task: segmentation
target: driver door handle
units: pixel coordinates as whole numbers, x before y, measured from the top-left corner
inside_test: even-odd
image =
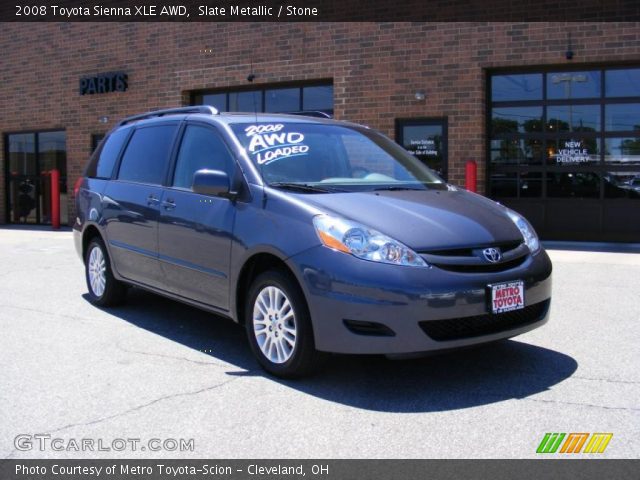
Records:
[[[162,206],[167,210],[170,210],[175,208],[176,206],[176,204],[173,199],[168,199],[162,202]]]
[[[155,195],[151,194],[147,197],[147,204],[151,206],[152,205],[156,205],[160,202],[159,200]]]

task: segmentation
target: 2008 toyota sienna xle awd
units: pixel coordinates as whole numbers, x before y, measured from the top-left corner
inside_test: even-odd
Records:
[[[326,119],[276,114],[220,114],[211,107],[200,106],[157,111],[125,119],[106,137],[91,158],[83,178],[76,184],[77,217],[74,229],[76,247],[85,263],[90,300],[104,308],[122,300],[128,286],[134,285],[233,319],[245,326],[252,351],[265,369],[278,376],[299,376],[311,370],[324,352],[364,354],[405,354],[456,348],[511,337],[545,324],[549,314],[552,266],[531,225],[520,215],[488,199],[449,185],[390,139],[363,126]]]

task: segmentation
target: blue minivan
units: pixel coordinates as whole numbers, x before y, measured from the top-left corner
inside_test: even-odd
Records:
[[[280,377],[300,376],[312,371],[326,352],[399,355],[463,347],[512,337],[545,324],[549,316],[552,265],[531,225],[521,215],[486,198],[448,184],[409,153],[383,135],[364,126],[321,118],[273,114],[221,114],[211,107],[199,106],[156,111],[124,119],[109,133],[96,150],[76,188],[75,245],[85,265],[89,297],[94,304],[107,308],[124,300],[128,286],[136,286],[227,317],[245,326],[251,350],[265,370]]]

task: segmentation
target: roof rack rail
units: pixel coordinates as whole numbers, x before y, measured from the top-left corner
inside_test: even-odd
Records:
[[[214,107],[207,105],[198,105],[200,106],[178,107],[179,108],[162,109],[148,112],[128,117],[119,122],[117,126],[120,126],[139,120],[175,114],[202,113],[213,115],[218,115],[219,111]]]
[[[333,119],[332,115],[327,113],[323,111],[313,110],[302,110],[304,111],[299,111],[283,112],[285,113],[293,115],[307,116],[320,118],[324,118]]]

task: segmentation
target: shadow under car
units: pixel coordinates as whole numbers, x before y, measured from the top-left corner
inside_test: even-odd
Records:
[[[327,361],[317,374],[301,380],[283,380],[270,376],[262,370],[250,352],[243,327],[231,321],[140,289],[131,288],[125,305],[107,310],[110,314],[141,328],[222,361],[238,367],[240,371],[231,368],[227,375],[256,375],[265,377],[309,395],[350,406],[375,411],[412,413],[456,410],[531,396],[548,389],[571,376],[577,370],[577,362],[571,357],[556,351],[514,340],[506,340],[472,348],[407,360],[389,360],[383,356],[329,355]]]

